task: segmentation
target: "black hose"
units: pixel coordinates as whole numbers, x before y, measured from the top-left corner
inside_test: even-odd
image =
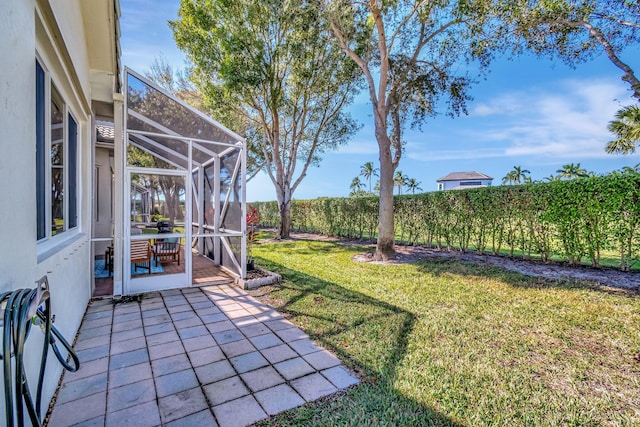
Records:
[[[41,426],[41,409],[43,385],[49,345],[51,346],[56,357],[65,369],[75,373],[80,366],[78,357],[70,345],[56,328],[52,325],[51,304],[47,277],[45,276],[38,281],[36,289],[21,289],[0,294],[0,306],[4,305],[3,328],[3,351],[0,357],[3,361],[6,419],[6,427],[13,427],[16,422],[19,427],[24,426],[24,407],[33,426]],[[24,345],[33,324],[42,327],[44,336],[42,352],[35,403],[28,383],[24,363]],[[69,363],[56,344],[56,337],[66,350],[74,364]]]

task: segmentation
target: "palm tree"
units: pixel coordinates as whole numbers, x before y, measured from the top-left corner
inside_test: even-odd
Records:
[[[630,154],[635,152],[636,148],[636,144],[640,144],[640,106],[636,105],[632,105],[623,108],[616,113],[616,119],[609,123],[608,129],[619,138],[609,142],[606,147],[607,153],[615,153]]]
[[[403,194],[402,193],[402,187],[406,185],[407,181],[407,176],[402,174],[403,173],[399,170],[395,172],[394,179],[394,185],[398,186],[399,195]]]
[[[559,180],[560,179],[565,178],[568,180],[575,178],[583,178],[588,176],[586,169],[580,167],[580,163],[575,164],[571,163],[572,164],[563,165],[562,168],[557,170]]]
[[[350,188],[352,191],[352,193],[358,193],[364,186],[365,185],[361,182],[359,177],[354,177],[356,178],[353,178]]]
[[[502,180],[502,184],[508,183],[511,185],[516,184],[514,185],[518,185],[523,182],[527,183],[528,174],[530,174],[530,170],[522,169],[521,166],[514,166],[512,170],[505,175]]]
[[[361,166],[360,175],[362,176],[369,181],[369,193],[371,193],[372,187],[371,189],[372,177],[374,176],[378,177],[378,168],[374,168],[373,162],[370,161],[365,163],[365,164]]]
[[[410,178],[406,181],[406,185],[409,190],[411,190],[412,194],[415,194],[415,190],[422,191],[424,190],[420,187],[421,182],[417,181],[418,180],[414,178]]]
[[[633,167],[629,166],[624,166],[621,170],[622,174],[623,173],[635,174],[640,173],[640,162]]]
[[[559,179],[560,178],[556,175],[550,175],[547,177],[543,178],[543,181],[548,182],[558,181]]]

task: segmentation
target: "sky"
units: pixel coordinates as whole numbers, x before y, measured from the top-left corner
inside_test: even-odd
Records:
[[[552,175],[565,164],[578,163],[587,170],[600,174],[640,163],[640,153],[626,156],[606,154],[604,147],[613,137],[606,128],[620,107],[633,103],[627,83],[621,81],[621,72],[604,55],[572,69],[557,60],[526,55],[510,60],[498,57],[491,65],[489,75],[474,85],[470,94],[474,99],[468,103],[468,115],[450,118],[444,114],[426,120],[420,129],[407,129],[405,133],[406,147],[398,168],[404,175],[419,180],[422,191],[436,191],[436,180],[452,172],[478,171],[494,178],[494,185],[500,184],[503,177],[516,165],[530,171],[532,179],[539,180]],[[144,74],[155,59],[161,57],[176,69],[182,69],[187,65],[184,54],[176,47],[168,21],[176,19],[180,0],[121,0],[121,33],[122,61],[125,66]],[[353,178],[359,175],[361,166],[369,160],[378,165],[378,147],[374,136],[371,105],[363,92],[348,109],[352,116],[362,126],[348,144],[333,152],[325,154],[319,167],[310,167],[307,175],[294,194],[294,199],[311,199],[319,197],[348,197]],[[275,200],[274,187],[266,173],[261,173],[247,183],[247,202]],[[640,47],[635,46],[622,51],[622,59],[635,69],[640,69]]]

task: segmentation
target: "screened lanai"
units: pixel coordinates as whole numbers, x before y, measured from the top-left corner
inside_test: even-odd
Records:
[[[132,269],[123,268],[123,293],[128,294],[193,285],[192,268],[193,257],[204,256],[236,277],[246,277],[245,242],[245,144],[241,137],[130,69],[125,69],[124,170],[124,205],[124,219],[130,219],[130,224],[124,228],[123,260],[130,260]],[[147,193],[148,209],[144,216],[133,210],[140,206],[140,196]]]

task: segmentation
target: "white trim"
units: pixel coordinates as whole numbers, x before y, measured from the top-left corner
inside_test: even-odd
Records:
[[[44,108],[44,197],[44,222],[45,236],[36,240],[36,252],[38,263],[45,260],[81,237],[83,228],[83,213],[82,208],[85,197],[81,178],[84,167],[82,155],[84,121],[79,120],[72,101],[67,98],[63,89],[65,85],[58,82],[58,78],[51,71],[44,56],[37,48],[34,57],[44,74],[44,92],[43,96]],[[54,168],[51,161],[51,154],[52,141],[51,104],[54,101],[61,104],[62,122],[56,128],[63,131],[59,142],[62,146],[62,163],[60,167],[63,171],[63,227],[61,231],[53,235],[51,230],[53,201],[51,192],[52,184],[52,172]],[[76,174],[75,179],[76,195],[76,224],[73,228],[69,226],[70,215],[69,208],[69,187],[72,177],[69,176],[69,116],[71,116],[76,124],[76,147],[75,160]],[[55,86],[56,96],[52,94]]]
[[[174,151],[151,139],[144,135],[135,135],[139,138],[149,144],[163,151],[163,152],[171,154],[185,161],[185,163],[188,159],[188,157]],[[154,156],[159,158],[179,168],[179,169],[186,170],[186,167],[181,166],[174,162],[167,159],[158,153],[152,151],[145,147],[140,146],[138,143],[132,140],[129,140],[130,143]],[[133,132],[127,132],[128,135]]]
[[[228,147],[228,149],[241,149],[236,143],[227,143],[218,141],[187,137],[182,136],[176,133],[172,130],[162,126],[151,120],[143,116],[141,116],[143,121],[154,127],[166,129],[168,133],[160,133],[130,129],[129,128],[128,133],[139,135],[178,140],[185,142],[192,141],[198,143],[217,145]],[[220,154],[213,152],[206,152],[206,154],[214,155],[218,156]],[[133,116],[140,115],[140,114],[132,110],[130,110]],[[203,148],[201,149],[205,150],[207,149]]]

